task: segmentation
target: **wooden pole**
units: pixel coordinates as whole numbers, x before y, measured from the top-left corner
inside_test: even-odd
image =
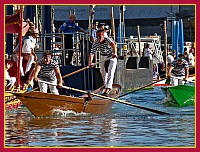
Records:
[[[141,58],[141,44],[140,46],[141,42],[140,31],[140,26],[138,24],[137,29],[138,35],[138,39],[139,51],[139,55]]]
[[[166,20],[164,20],[164,44],[165,58],[165,74],[167,77],[167,63],[168,65],[167,60],[168,51],[167,48],[167,38],[166,25]]]
[[[115,29],[114,16],[114,11],[112,6],[111,8],[110,14],[111,18],[111,36],[115,42]]]

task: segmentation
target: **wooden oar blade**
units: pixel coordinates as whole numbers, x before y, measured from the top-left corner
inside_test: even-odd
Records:
[[[131,106],[145,110],[155,113],[162,115],[169,115],[169,113],[157,110],[145,107],[134,104],[131,103],[126,101],[112,98],[104,96],[97,94],[91,93],[92,95],[102,98],[117,102],[123,104]]]
[[[162,115],[170,115],[170,113],[165,112],[154,109],[149,108],[145,107],[142,106],[142,107],[138,105],[134,105],[134,107],[135,107],[145,110],[155,113]]]

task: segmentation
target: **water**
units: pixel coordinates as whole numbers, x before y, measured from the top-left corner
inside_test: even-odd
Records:
[[[17,147],[21,146],[30,147],[73,147],[145,147],[194,147],[195,145],[195,111],[194,106],[184,107],[185,108],[169,107],[163,106],[163,100],[165,96],[159,87],[156,87],[151,90],[144,90],[138,91],[121,98],[132,103],[154,109],[170,113],[171,115],[160,115],[130,106],[119,103],[115,103],[112,108],[110,113],[105,115],[90,115],[83,113],[80,114],[76,113],[63,114],[62,116],[39,118],[33,117],[29,111],[24,107],[19,108],[19,109],[6,112],[5,135],[5,147]]]

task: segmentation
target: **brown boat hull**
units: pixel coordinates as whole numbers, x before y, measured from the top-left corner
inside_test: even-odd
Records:
[[[92,97],[92,99],[88,100],[88,95],[84,95],[79,97],[66,96],[62,95],[58,95],[47,93],[32,91],[33,92],[21,93],[16,94],[17,98],[21,100],[23,103],[29,110],[34,116],[48,116],[57,115],[59,111],[66,111],[70,110],[75,112],[78,113],[85,112],[83,113],[100,114],[105,114],[109,112],[112,106],[113,102],[113,101],[103,99],[95,97]],[[121,86],[115,84],[113,90],[118,90],[113,92],[110,96],[115,98],[119,96],[121,92]],[[102,92],[103,87],[102,87],[92,92],[98,94]]]

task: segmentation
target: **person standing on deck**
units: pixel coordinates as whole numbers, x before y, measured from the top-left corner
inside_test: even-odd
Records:
[[[37,60],[36,54],[35,53],[35,49],[34,51],[36,44],[36,39],[38,35],[38,33],[39,33],[37,29],[33,29],[33,30],[28,31],[22,41],[22,55],[20,59],[21,60],[20,69],[20,73],[22,77],[23,78],[27,79],[27,77],[28,77],[30,73],[29,73],[33,62],[35,61],[33,60]],[[19,45],[19,43],[14,50],[14,54],[15,53],[13,57],[16,63],[18,64]],[[28,61],[27,63],[25,73],[22,65],[22,63],[23,59]]]
[[[88,32],[87,32],[80,27],[75,24],[76,18],[77,17],[73,14],[72,13],[69,17],[69,20],[65,21],[60,27],[59,30],[60,32],[64,32],[65,33],[64,38],[65,49],[68,51],[68,59],[66,64],[69,65],[71,65],[73,54],[73,34],[77,31],[82,32],[86,34],[88,34]]]
[[[152,58],[153,54],[153,50],[152,52],[151,47],[149,44],[147,44],[145,49],[144,50],[144,57],[149,57],[150,60],[152,60],[153,56]]]
[[[192,68],[195,64],[195,60],[194,56],[192,52],[192,50],[189,51],[188,62],[189,66],[192,66]]]
[[[89,57],[89,66],[92,67],[93,65],[93,63],[92,63],[94,55],[96,51],[99,51],[101,55],[100,59],[102,60],[106,60],[106,58],[108,58],[112,56],[113,58],[105,62],[100,63],[100,70],[104,84],[105,84],[105,88],[106,88],[104,93],[102,94],[107,96],[112,88],[113,81],[116,68],[117,64],[117,49],[115,43],[112,39],[108,37],[104,37],[104,30],[98,30],[96,34],[97,34],[97,38],[93,43]]]
[[[44,52],[42,59],[38,61],[38,62],[35,69],[34,74],[34,80],[39,82],[38,83],[41,92],[43,92],[47,93],[48,87],[49,86],[50,91],[55,94],[59,94],[58,90],[55,85],[49,85],[43,82],[38,81],[39,80],[46,81],[54,84],[58,84],[56,85],[61,88],[62,86],[62,76],[61,76],[59,67],[55,61],[51,59],[52,56],[50,52],[49,51],[45,51],[47,52]]]
[[[171,78],[170,79],[172,83],[173,86],[181,85],[185,83],[183,82],[188,80],[187,79],[189,74],[189,68],[188,63],[184,58],[183,60],[183,55],[180,54],[177,59],[174,60],[171,64],[167,73],[167,76]]]

